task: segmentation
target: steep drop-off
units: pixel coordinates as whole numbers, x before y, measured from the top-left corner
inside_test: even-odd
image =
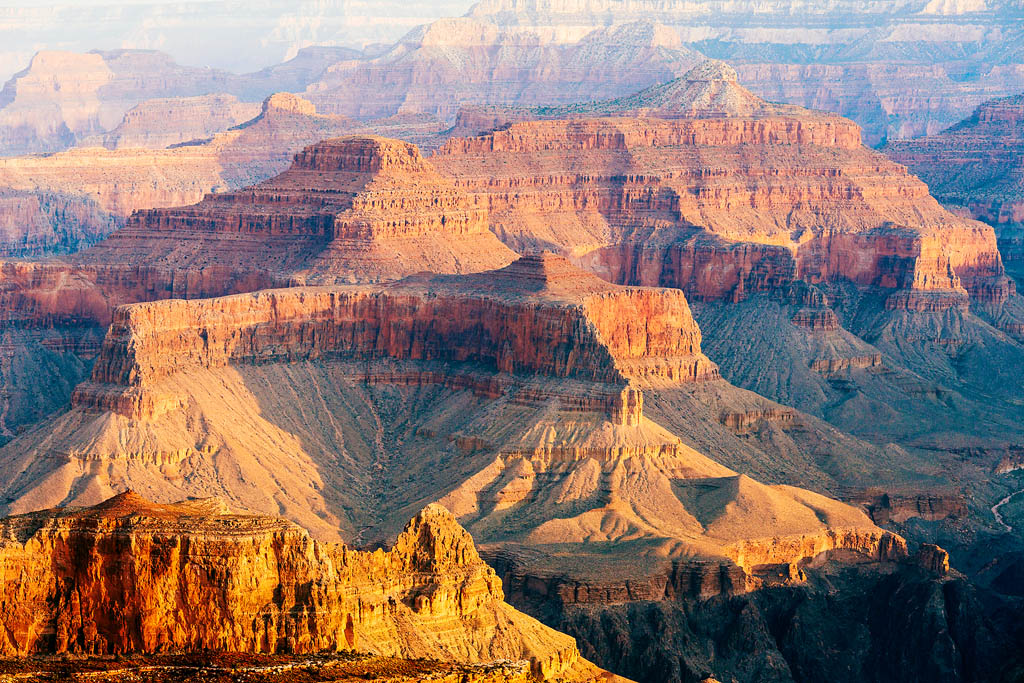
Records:
[[[943,132],[927,137],[890,143],[881,150],[891,158],[905,165],[929,185],[933,194],[941,201],[977,219],[991,224],[996,230],[1002,255],[1012,273],[1018,277],[1024,267],[1024,168],[1021,162],[1021,152],[1024,147],[1024,95],[986,101],[969,117]]]
[[[906,553],[902,540],[877,529],[863,513],[816,494],[786,486],[765,486],[700,454],[645,415],[649,391],[664,414],[683,425],[707,421],[715,409],[686,393],[690,386],[711,385],[726,395],[730,390],[700,351],[700,334],[681,291],[614,286],[573,267],[560,256],[528,256],[499,271],[461,276],[418,276],[385,285],[282,289],[215,299],[155,302],[118,308],[90,380],[76,388],[71,410],[7,445],[2,468],[14,478],[5,490],[10,510],[91,499],[124,484],[158,497],[216,493],[252,510],[277,509],[320,534],[391,534],[408,507],[440,500],[485,541],[499,543],[513,556],[526,547],[569,544],[580,549],[562,560],[558,552],[531,565],[531,571],[593,553],[593,566],[577,565],[581,593],[612,590],[637,571],[649,587],[630,590],[657,596],[691,558],[708,558],[691,570],[723,575],[697,591],[745,590],[758,585],[761,565],[793,564],[834,548],[850,548],[883,559]],[[714,419],[720,435],[753,427],[738,414]],[[283,404],[270,387],[307,386]],[[625,561],[638,551],[651,559],[642,566]],[[602,575],[613,587],[584,587]]]
[[[370,281],[391,280],[420,271],[469,272],[508,264],[515,255],[487,229],[486,212],[471,205],[469,198],[436,172],[413,145],[394,140],[357,136],[315,144],[297,156],[287,172],[246,190],[210,196],[197,205],[175,209],[138,211],[120,231],[96,246],[58,261],[7,262],[0,266],[0,295],[4,328],[19,336],[25,330],[60,328],[73,352],[75,337],[100,335],[111,318],[111,311],[119,304],[160,299],[216,296],[302,282]],[[301,108],[301,100],[276,96],[268,101],[263,119],[236,133],[263,137],[258,128],[272,127],[279,116],[307,117],[300,111],[282,113],[286,104]],[[27,385],[7,387],[9,392],[23,392],[49,381],[45,374]],[[174,167],[197,183],[196,169]]]
[[[523,258],[500,271],[468,275],[416,276],[391,284],[289,288],[214,299],[136,304],[118,308],[90,380],[76,389],[73,409],[0,448],[0,480],[11,482],[2,492],[8,511],[101,500],[127,485],[158,501],[217,494],[239,509],[278,513],[301,523],[317,537],[388,543],[408,516],[433,501],[443,505],[482,542],[513,600],[550,621],[573,627],[584,647],[618,670],[662,681],[689,680],[675,668],[660,668],[678,650],[669,630],[648,637],[649,657],[620,659],[606,643],[643,631],[620,630],[620,612],[634,610],[684,611],[731,601],[752,601],[770,586],[803,586],[811,564],[833,560],[867,563],[886,575],[915,571],[903,538],[878,528],[862,511],[813,492],[785,485],[765,485],[700,453],[689,444],[786,480],[797,470],[834,484],[836,454],[877,481],[899,459],[837,433],[816,420],[725,384],[701,351],[701,337],[681,291],[610,285],[550,254]],[[709,644],[708,675],[735,674],[732,655]]]

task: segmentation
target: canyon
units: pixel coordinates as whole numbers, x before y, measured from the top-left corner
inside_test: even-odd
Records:
[[[1022,63],[1005,48],[1021,41],[1022,17],[1015,3],[992,0],[981,2],[791,2],[632,2],[609,0],[485,0],[474,7],[469,16],[512,34],[537,35],[556,42],[574,43],[591,30],[618,23],[646,21],[677,37],[684,47],[733,65],[751,90],[765,99],[836,112],[859,123],[870,145],[939,132],[962,118],[984,100],[1024,91]]]
[[[238,510],[263,513],[279,511],[325,541],[347,538],[372,545],[389,544],[411,511],[437,501],[480,541],[484,556],[493,559],[518,604],[602,611],[608,603],[684,605],[805,582],[804,566],[835,556],[878,564],[887,573],[915,572],[919,562],[901,537],[876,527],[862,511],[792,485],[765,485],[702,454],[676,436],[701,429],[705,441],[724,451],[769,465],[772,456],[739,445],[733,424],[705,394],[752,403],[770,424],[786,412],[724,383],[700,347],[701,336],[681,291],[612,285],[573,266],[561,256],[526,256],[498,271],[463,275],[417,275],[391,283],[294,287],[207,299],[158,301],[118,307],[89,380],[76,388],[70,409],[0,448],[6,510],[12,513],[62,504],[91,504],[126,486],[158,500],[216,495]],[[790,412],[787,421],[804,423],[794,442],[826,438],[827,429]]]
[[[570,628],[589,657],[616,659],[606,638],[648,638],[650,654],[619,669],[642,680],[686,680],[698,674],[750,679],[751,648],[721,649],[702,637],[680,650],[671,637],[647,637],[631,612],[660,611],[675,629],[707,628],[727,639],[726,604],[744,605],[756,644],[791,662],[767,631],[767,600],[819,602],[822,581],[840,582],[850,594],[901,587],[930,596],[968,590],[938,548],[909,549],[903,538],[877,527],[861,510],[790,485],[765,485],[700,453],[676,435],[702,439],[735,459],[744,455],[791,479],[778,451],[752,451],[749,435],[759,432],[805,444],[830,436],[825,425],[727,385],[701,350],[701,333],[680,290],[617,286],[580,270],[558,255],[523,256],[499,271],[462,275],[417,275],[390,283],[293,287],[214,298],[129,304],[117,309],[89,381],[76,388],[71,409],[0,448],[6,512],[100,503],[82,513],[24,513],[8,519],[6,538],[25,528],[64,539],[79,516],[107,518],[102,501],[126,486],[156,500],[215,495],[236,511],[283,514],[310,531],[274,521],[304,538],[302,547],[329,547],[341,537],[363,545],[407,548],[401,522],[423,507],[470,530],[497,571],[490,586],[542,620]],[[965,642],[958,631],[942,643],[968,651],[1001,653],[1007,642],[967,595],[961,606],[978,624],[978,646]],[[136,538],[148,532],[146,515],[159,515],[158,529],[189,509],[159,504],[128,517]],[[209,558],[206,536],[222,537],[225,526],[185,525],[197,537],[172,556],[184,561],[186,548]],[[851,614],[849,623],[867,629],[866,644],[887,636],[867,615]],[[346,551],[350,567],[382,556]],[[259,555],[248,526],[242,525],[243,547]],[[419,598],[398,600],[424,614]],[[665,664],[682,651],[688,660]],[[806,461],[787,466],[807,471]]]
[[[329,64],[353,55],[352,50],[313,48],[299,53],[291,60],[259,72],[241,75],[213,69],[183,66],[166,54],[152,50],[116,50],[79,53],[60,51],[41,51],[34,55],[26,68],[13,76],[0,91],[0,150],[5,156],[62,151],[105,134],[137,119],[139,112],[161,106],[159,101],[175,100],[175,107],[188,107],[190,97],[235,95],[246,101],[258,102],[275,92],[301,89],[320,74]]]
[[[430,141],[436,136],[437,123],[409,117],[362,123],[344,117],[319,115],[311,103],[297,96],[279,92],[267,98],[261,106],[238,103],[239,117],[256,110],[256,116],[219,133],[219,122],[192,118],[194,107],[213,107],[223,98],[200,98],[204,103],[192,103],[185,98],[141,105],[128,114],[121,125],[93,146],[79,147],[46,156],[23,156],[0,159],[0,189],[13,199],[0,210],[0,219],[11,226],[0,239],[0,253],[10,256],[44,255],[75,252],[97,242],[122,226],[134,211],[196,203],[211,193],[241,188],[270,178],[287,169],[297,151],[320,140],[348,133],[382,133]],[[208,140],[191,137],[215,132]],[[60,221],[52,215],[59,210]],[[157,140],[154,128],[161,131]]]
[[[344,113],[331,88],[365,71],[355,61],[325,72],[335,85],[268,97],[254,120],[248,103],[203,129],[212,99],[141,104],[104,147],[7,160],[9,177],[41,177],[59,164],[95,170],[98,158],[166,159],[181,177],[126,189],[115,170],[90,186],[94,204],[124,222],[111,235],[70,234],[66,256],[1,261],[0,507],[18,546],[27,532],[98,517],[127,500],[128,519],[198,514],[181,499],[217,497],[240,515],[273,515],[290,521],[228,522],[206,509],[195,524],[259,524],[355,574],[400,551],[348,549],[404,547],[407,521],[425,509],[471,532],[495,574],[468,556],[493,608],[526,629],[499,598],[576,638],[581,655],[640,681],[884,680],[904,669],[924,678],[992,681],[1019,641],[1009,559],[1022,549],[1005,527],[1015,523],[1010,495],[1022,415],[1016,369],[1024,358],[1024,311],[992,227],[943,207],[905,167],[864,146],[860,126],[841,116],[768,102],[741,86],[735,68],[709,60],[658,86],[621,81],[589,103],[530,105],[546,95],[498,104],[457,94],[419,118],[409,102],[382,109],[350,92]],[[223,612],[191,631],[99,634],[105,624],[76,624],[64,650],[84,652],[162,651],[158,641],[190,649],[222,637]],[[384,628],[392,642],[423,642],[477,617],[411,621],[429,632],[407,641],[393,633],[445,589],[412,583],[382,589],[405,592]],[[393,64],[459,55],[441,24],[377,63],[379,74],[418,80]],[[294,576],[253,628],[318,629],[316,618],[291,624],[308,580]],[[638,39],[650,64],[684,50],[657,26],[603,29]],[[352,629],[379,655],[451,658],[454,640],[420,655],[393,649],[354,617]],[[258,651],[336,649],[340,622],[285,646],[258,646]],[[120,145],[166,117],[170,148],[152,151]],[[352,584],[320,593],[334,615],[351,613]],[[33,255],[60,248],[35,235],[10,253]],[[236,628],[227,649],[253,649],[257,634]],[[47,606],[90,596],[39,596]],[[19,202],[43,190],[25,180]],[[115,498],[125,488],[156,502]],[[380,137],[376,126],[422,143]],[[383,91],[400,98],[405,87],[386,81]],[[566,642],[544,630],[530,632],[545,642]],[[187,196],[157,193],[187,182]],[[52,508],[99,504],[90,513]],[[445,584],[447,567],[424,580]],[[846,643],[850,657],[825,656]],[[348,118],[394,114],[372,123]],[[213,138],[185,141],[190,129]]]
[[[622,284],[677,287],[687,294],[724,375],[736,384],[832,422],[841,429],[875,442],[931,447],[950,426],[945,401],[955,400],[966,417],[957,427],[982,439],[1016,440],[1015,379],[997,369],[1020,357],[1020,298],[1005,268],[992,227],[945,210],[906,168],[863,146],[857,124],[840,117],[762,101],[737,83],[736,71],[719,62],[707,62],[680,79],[625,98],[563,107],[470,107],[461,114],[466,129],[490,126],[494,131],[447,141],[430,160],[487,210],[493,232],[516,250],[552,248],[604,279]],[[886,421],[864,420],[866,414],[886,414]],[[976,417],[1001,413],[997,424]]]

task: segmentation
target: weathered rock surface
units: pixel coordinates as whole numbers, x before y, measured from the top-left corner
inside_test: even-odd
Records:
[[[649,22],[626,23],[605,28],[590,27],[574,33],[572,43],[560,42],[556,36],[502,29],[486,20],[466,17],[440,20],[413,30],[387,51],[374,59],[340,62],[329,67],[319,79],[308,86],[304,93],[321,111],[360,118],[376,118],[406,113],[426,113],[450,121],[465,104],[549,104],[579,102],[599,97],[618,96],[681,74],[699,59],[698,54],[681,46],[677,34]]]
[[[875,527],[862,512],[812,492],[785,486],[765,486],[700,454],[644,414],[649,391],[664,414],[684,424],[707,419],[684,416],[701,403],[685,394],[688,386],[718,385],[717,370],[700,352],[700,335],[681,291],[612,286],[549,254],[523,258],[501,270],[469,275],[417,276],[386,285],[282,289],[215,299],[163,301],[119,307],[90,380],[77,388],[71,411],[9,445],[0,458],[15,480],[6,490],[11,509],[60,501],[86,502],[99,492],[129,484],[158,497],[197,492],[217,480],[218,493],[251,510],[275,508],[321,535],[368,533],[387,536],[408,506],[439,500],[486,541],[515,556],[534,547],[577,547],[568,557],[551,552],[530,567],[537,580],[568,559],[579,600],[589,594],[664,595],[666,580],[684,592],[683,575],[729,575],[729,582],[688,579],[700,595],[749,590],[762,584],[762,567],[789,566],[787,576],[799,578],[798,563],[840,547],[884,561],[907,554],[902,539]],[[278,372],[306,374],[318,398],[296,398],[301,422],[268,423],[264,407],[277,403],[265,382]],[[327,437],[295,433],[321,422],[321,409],[334,413]],[[110,462],[114,469],[96,476],[78,468],[86,462]],[[778,420],[779,409],[754,401],[764,422]],[[273,452],[273,479],[255,489],[251,484],[271,474],[261,454]],[[717,439],[738,429],[728,420],[721,421]],[[629,561],[638,552],[648,559],[640,565]],[[194,478],[210,468],[222,474]]]
[[[83,53],[48,51],[36,53],[27,68],[8,80],[0,94],[0,150],[5,155],[61,151],[86,139],[104,135],[118,127],[127,113],[139,104],[159,98],[184,98],[215,94],[235,95],[256,103],[276,91],[301,89],[331,63],[351,52],[318,48],[301,53],[287,63],[254,74],[238,75],[215,69],[181,66],[166,54],[148,50],[121,50]],[[142,111],[151,110],[153,104],[143,106]],[[136,116],[129,116],[127,122],[129,126]]]
[[[245,190],[207,196],[202,203],[187,207],[136,212],[124,229],[76,260],[92,264],[142,264],[193,271],[212,266],[291,277],[313,282],[389,280],[423,270],[438,272],[464,272],[505,265],[513,256],[487,229],[486,212],[471,205],[469,198],[430,166],[412,144],[383,138],[354,136],[317,143],[297,154],[291,167],[281,175]]]
[[[1024,267],[1024,202],[1021,198],[1024,187],[1024,166],[1021,162],[1021,152],[1024,148],[1024,96],[1019,95],[984,102],[972,115],[951,128],[927,137],[890,143],[882,149],[890,158],[907,165],[909,169],[927,183],[936,197],[950,207],[993,226],[996,232],[1001,253],[1011,273],[1018,278]],[[1012,334],[1020,336],[1021,330],[1015,326],[1006,329]]]
[[[780,290],[799,280],[815,284],[843,280],[885,291],[890,309],[936,310],[967,305],[966,292],[979,301],[1001,303],[1015,291],[1005,275],[992,231],[986,226],[948,213],[929,195],[927,187],[896,164],[861,146],[859,128],[849,120],[790,107],[766,104],[737,84],[732,69],[711,61],[676,81],[620,100],[563,108],[486,110],[497,130],[477,137],[451,139],[431,160],[488,208],[494,231],[515,248],[543,245],[558,248],[603,277],[615,282],[680,287],[694,300],[740,300],[753,293]],[[508,123],[526,118],[551,119],[557,120]]]
[[[922,0],[883,3],[839,0],[809,4],[785,0],[774,2],[621,2],[602,0],[500,0],[478,3],[470,16],[493,25],[501,32],[542,36],[571,44],[586,31],[620,22],[650,21],[681,38],[683,45],[710,57],[726,60],[737,68],[743,82],[764,99],[837,112],[861,124],[869,144],[939,132],[964,117],[984,99],[1017,93],[1024,89],[1021,60],[1006,46],[1020,44],[1019,7],[1008,1],[929,2]]]
[[[4,604],[0,653],[9,656],[43,653],[102,654],[207,651],[267,653],[307,653],[354,650],[411,659],[424,658],[470,663],[527,659],[538,678],[594,680],[602,673],[580,657],[573,641],[505,605],[499,578],[480,558],[468,533],[440,506],[429,506],[410,521],[389,551],[359,552],[340,544],[319,543],[298,527],[279,519],[229,514],[215,499],[157,506],[128,491],[91,508],[48,510],[0,520],[0,603]]]
[[[56,262],[7,262],[0,269],[3,326],[16,330],[64,327],[68,337],[91,335],[110,322],[112,310],[120,304],[161,299],[209,297],[306,282],[393,280],[418,271],[457,272],[481,270],[509,263],[515,255],[487,229],[486,214],[425,161],[414,146],[393,140],[356,136],[309,147],[285,174],[248,190],[211,196],[200,204],[175,210],[138,212],[119,232],[96,247]],[[337,118],[311,116],[305,110],[308,104],[292,96],[274,96],[265,103],[263,115],[246,128],[230,133],[239,144],[228,148],[236,156],[219,158],[217,169],[233,168],[236,179],[249,172],[262,173],[278,165],[278,151],[267,157],[265,144],[280,138],[283,149],[338,122]],[[94,156],[82,157],[82,167],[115,193],[108,201],[155,201],[134,190],[139,184],[152,189],[144,174],[127,184],[103,178]],[[158,152],[175,161],[170,167],[188,185],[203,187],[201,168],[177,164],[190,153],[210,161],[202,146]],[[112,155],[137,154],[138,167],[146,173],[160,173],[149,151],[102,151]],[[293,126],[292,117],[312,124],[304,129]],[[58,154],[71,161],[81,151]],[[259,151],[256,161],[247,156],[246,149]]]
[[[903,566],[832,562],[804,569],[808,581],[797,585],[775,586],[744,595],[700,601],[627,602],[598,609],[584,605],[555,609],[543,594],[514,603],[577,637],[582,653],[594,659],[612,661],[636,680],[651,683],[703,680],[707,678],[748,682],[829,680],[853,683],[865,680],[1004,680],[1008,662],[1015,659],[1020,635],[1012,602],[994,600],[960,577]]]
[[[297,151],[310,144],[352,129],[355,123],[341,117],[323,117],[309,111],[310,104],[292,95],[278,94],[267,98],[258,114],[239,128],[215,135],[210,139],[165,150],[163,142],[175,138],[194,139],[192,124],[176,128],[159,127],[158,132],[132,132],[134,119],[128,120],[108,141],[119,149],[105,149],[99,146],[75,149],[46,156],[11,157],[0,161],[0,186],[37,196],[40,203],[52,202],[54,196],[67,196],[66,201],[96,207],[94,217],[87,215],[82,228],[96,240],[109,234],[135,210],[191,204],[200,201],[206,194],[265,180],[286,169]],[[158,106],[176,110],[191,100],[174,99],[143,105],[137,116],[145,118]],[[151,135],[170,136],[154,149],[141,149]],[[19,216],[13,209],[0,213],[0,218],[14,222]],[[10,241],[30,239],[30,234],[13,233]],[[242,110],[251,106],[238,103]]]
[[[0,255],[20,257],[74,252],[98,242],[123,224],[123,219],[105,211],[91,198],[44,191],[36,192],[20,190],[0,189]]]
[[[164,98],[144,101],[128,111],[119,125],[103,135],[103,145],[111,149],[126,148],[138,148],[161,149],[189,141],[209,139],[215,135],[254,118],[260,114],[259,103],[243,102],[231,95],[214,94],[177,98]]]

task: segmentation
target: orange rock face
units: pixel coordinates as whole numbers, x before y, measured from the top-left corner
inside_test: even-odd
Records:
[[[278,286],[305,280],[321,282],[391,280],[422,270],[447,271],[479,270],[511,262],[514,255],[487,230],[486,212],[472,206],[468,197],[435,172],[411,144],[379,138],[351,137],[315,145],[298,155],[290,171],[246,191],[210,196],[201,204],[177,209],[136,212],[125,228],[96,247],[59,262],[26,263],[10,262],[3,266],[4,310],[20,319],[84,319],[105,325],[117,304],[160,299],[208,297]]]
[[[279,519],[228,514],[212,500],[155,506],[129,491],[92,508],[50,510],[0,520],[0,622],[0,653],[8,656],[51,653],[110,654],[208,650],[259,653],[305,653],[353,650],[410,658],[428,658],[469,663],[529,659],[537,677],[582,680],[601,673],[579,657],[573,640],[506,606],[499,578],[480,558],[470,537],[444,508],[430,506],[411,520],[390,551],[358,552],[339,544],[313,542],[302,529]]]
[[[120,304],[164,299],[210,297],[307,282],[390,281],[419,271],[470,272],[506,265],[516,256],[489,231],[485,212],[426,162],[413,145],[392,140],[355,136],[312,146],[282,176],[245,191],[211,196],[198,205],[172,210],[138,212],[126,227],[101,244],[60,261],[3,263],[0,268],[0,318],[5,326],[36,329],[62,326],[72,347],[110,322],[113,309]],[[294,134],[293,117],[309,120],[302,101],[292,96],[276,96],[267,101],[263,118],[237,133],[239,141],[250,135],[264,141],[283,117],[283,131]],[[248,161],[240,160],[238,168],[252,168]],[[141,164],[148,152],[138,152]]]

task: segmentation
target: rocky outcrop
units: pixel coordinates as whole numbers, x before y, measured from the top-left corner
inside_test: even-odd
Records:
[[[853,683],[867,679],[894,680],[910,675],[949,680],[999,680],[1017,649],[1012,607],[1008,601],[994,600],[1002,606],[992,610],[992,594],[981,591],[962,578],[919,569],[912,565],[850,565],[837,562],[806,568],[807,583],[774,586],[732,598],[705,600],[624,602],[597,609],[590,605],[550,606],[540,597],[531,603],[515,603],[576,636],[582,651],[594,659],[617,663],[618,670],[646,683],[714,680],[752,682],[767,680],[828,680]]]
[[[0,319],[21,328],[70,328],[69,335],[110,323],[112,310],[120,304],[175,298],[211,297],[300,283],[393,280],[419,271],[466,272],[506,265],[515,257],[487,228],[486,213],[432,168],[411,144],[380,138],[356,136],[311,146],[285,174],[248,190],[211,196],[199,205],[164,211],[139,211],[123,229],[99,245],[60,261],[0,264]],[[264,113],[249,126],[229,133],[242,151],[249,142],[265,145],[280,130],[294,144],[293,134],[318,135],[324,128],[295,129],[292,119],[317,122],[308,115],[308,104],[292,96],[274,96],[264,104]],[[123,162],[125,154],[136,154],[140,175],[124,185],[115,179],[104,186],[115,193],[105,200],[113,203],[157,200],[145,194],[160,184],[147,181],[147,173],[163,173],[147,151],[102,150]],[[103,164],[81,150],[55,156],[82,164],[84,182],[95,174],[103,180]],[[176,164],[193,154],[222,168],[223,158],[214,159],[206,146],[157,151]],[[172,165],[189,186],[203,188],[201,163],[195,168]],[[249,161],[236,156],[237,168],[254,168]],[[37,159],[44,166],[56,157]]]
[[[877,489],[866,489],[861,491],[847,490],[840,495],[843,500],[863,506],[876,524],[901,523],[911,518],[919,518],[931,521],[949,518],[963,517],[968,513],[967,505],[962,494],[937,492],[913,494],[909,493],[892,493]]]
[[[1016,27],[1009,35],[1005,26],[1016,26],[1017,8],[1011,3],[979,0],[881,3],[835,0],[807,5],[785,0],[769,2],[689,2],[681,1],[618,3],[595,0],[565,2],[513,0],[478,3],[471,14],[477,21],[492,23],[502,32],[552,36],[571,45],[584,31],[623,22],[656,21],[661,30],[682,36],[683,45],[733,65],[753,92],[766,100],[837,112],[864,127],[868,144],[937,133],[967,115],[980,101],[1020,91],[1020,58],[1005,55],[1005,46],[1019,38]]]
[[[69,205],[67,222],[72,230],[82,221],[81,231],[93,237],[91,243],[109,234],[136,210],[195,204],[209,193],[241,188],[266,180],[288,169],[296,152],[321,140],[356,131],[378,132],[416,139],[433,139],[439,128],[438,122],[400,119],[363,124],[340,116],[319,116],[309,102],[283,92],[268,97],[263,104],[237,103],[221,113],[233,121],[254,110],[258,115],[226,131],[220,118],[202,124],[205,133],[186,121],[195,108],[218,107],[224,96],[147,101],[134,110],[127,121],[107,138],[93,138],[86,142],[96,146],[76,148],[46,156],[9,157],[0,163],[0,188],[12,188],[11,194],[23,194],[48,207],[58,200]],[[27,244],[35,238],[30,224],[27,229],[21,222],[23,209],[0,206],[0,221],[18,222],[8,241]],[[40,254],[68,251],[62,244],[40,246]],[[158,116],[182,121],[181,125],[151,123]],[[100,144],[116,147],[108,150]]]
[[[1002,257],[1017,271],[1024,260],[1024,203],[1020,199],[1024,184],[1024,166],[1020,161],[1020,153],[1024,146],[1024,96],[1017,95],[984,102],[968,117],[949,129],[927,137],[892,142],[882,149],[891,158],[905,165],[929,185],[934,195],[941,201],[972,217],[990,224],[995,228]]]
[[[281,175],[245,190],[208,196],[200,203],[190,207],[138,211],[125,228],[78,259],[87,264],[143,263],[192,270],[216,266],[260,271],[308,282],[389,280],[423,270],[438,272],[465,272],[503,265],[512,260],[512,253],[488,232],[485,212],[472,205],[468,197],[435,171],[412,144],[384,138],[354,136],[329,140],[309,147],[297,154],[291,167]]]
[[[123,224],[123,220],[101,209],[92,199],[51,192],[36,192],[0,189],[0,255],[17,257],[36,256],[46,254],[74,252],[94,244]]]
[[[0,91],[0,148],[5,156],[63,151],[84,141],[97,142],[116,129],[111,142],[126,136],[138,142],[152,143],[177,137],[176,142],[210,135],[188,137],[188,131],[198,130],[193,122],[198,117],[238,123],[255,115],[254,104],[243,105],[219,98],[233,95],[253,104],[275,92],[301,90],[328,65],[353,53],[339,48],[315,48],[301,51],[290,61],[255,73],[239,75],[217,69],[183,66],[166,54],[151,50],[120,50],[79,53],[63,51],[39,51],[24,70],[14,75]],[[209,100],[195,99],[210,95],[219,112],[207,110]],[[141,131],[139,126],[161,130]],[[225,129],[215,126],[211,133]],[[212,122],[199,127],[209,128]]]
[[[103,654],[199,651],[286,653],[357,650],[407,658],[428,658],[468,663],[528,659],[537,677],[582,679],[600,672],[580,658],[573,641],[505,605],[499,578],[478,556],[471,538],[445,509],[431,505],[412,519],[389,551],[359,552],[340,544],[318,543],[297,527],[280,519],[229,514],[213,500],[157,506],[128,491],[91,508],[49,510],[0,520],[0,603],[5,604],[0,650],[4,655],[51,654]]]

